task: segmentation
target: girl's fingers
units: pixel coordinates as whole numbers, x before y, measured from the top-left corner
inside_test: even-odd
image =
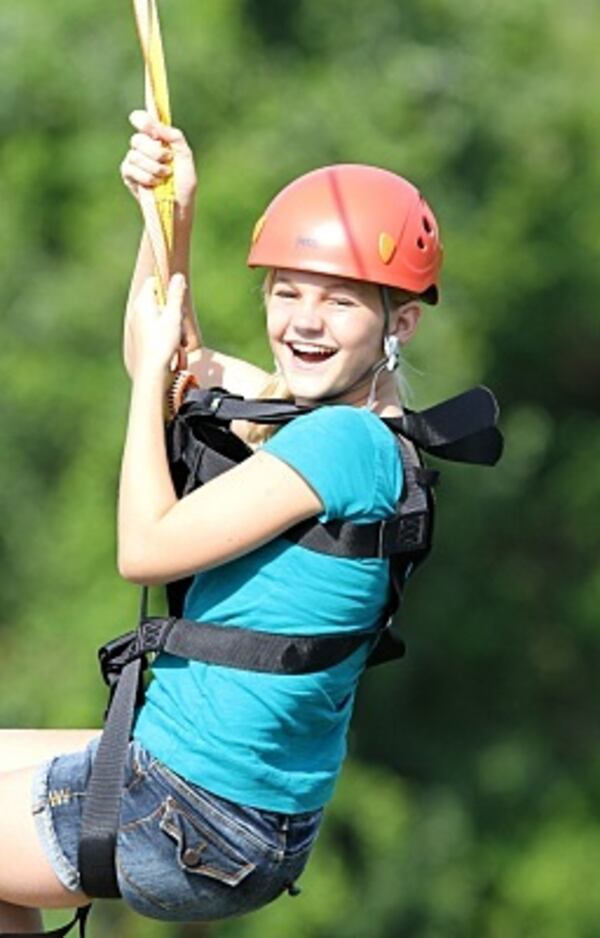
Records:
[[[146,188],[152,188],[158,184],[159,180],[151,174],[128,162],[124,161],[121,165],[121,173],[123,180],[128,187],[136,187],[140,185]]]
[[[126,161],[129,165],[134,166],[152,175],[163,179],[171,175],[172,169],[168,163],[161,162],[136,150],[130,150],[126,157]]]
[[[139,110],[135,110],[130,115],[129,120],[133,127],[139,132],[147,135],[153,139],[164,143],[186,145],[184,136],[179,129],[162,123],[154,119],[147,111]]]
[[[152,138],[146,134],[138,132],[132,135],[130,139],[130,145],[131,149],[159,162],[167,162],[173,158],[170,149],[162,143]]]
[[[166,309],[171,312],[180,314],[185,294],[187,284],[184,275],[180,273],[176,273],[171,278],[169,283],[167,292]]]
[[[156,136],[155,131],[155,127],[159,122],[155,121],[146,110],[136,109],[130,113],[129,120],[133,127],[139,132],[147,134],[152,137]]]
[[[153,188],[165,179],[171,174],[171,169],[163,164],[150,164],[147,169],[142,165],[140,165],[141,161],[136,158],[134,160],[129,153],[121,165],[121,173],[123,180],[127,186],[131,187],[140,185],[147,188]]]

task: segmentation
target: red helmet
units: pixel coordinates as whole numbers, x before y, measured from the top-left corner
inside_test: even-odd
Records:
[[[438,278],[442,260],[442,248],[435,216],[417,189],[402,177],[383,169],[366,165],[342,164],[317,169],[296,179],[275,197],[255,226],[247,265],[292,269],[341,276],[419,293],[425,301],[434,304],[438,301]]]

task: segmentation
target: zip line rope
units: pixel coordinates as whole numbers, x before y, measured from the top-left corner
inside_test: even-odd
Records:
[[[157,300],[162,305],[166,303],[167,290],[171,272],[174,235],[174,212],[175,194],[174,175],[172,174],[151,190],[140,186],[138,192],[145,229],[153,255],[155,271]],[[166,66],[156,0],[133,0],[135,18],[144,64],[145,108],[155,120],[170,126],[172,122]],[[140,589],[140,604],[139,619],[140,623],[148,616],[149,590],[146,585]],[[178,364],[182,359],[181,352],[178,356]]]
[[[171,113],[165,60],[157,8],[155,0],[132,0],[145,69],[145,107],[152,117],[164,124],[171,125]],[[157,300],[164,306],[171,268],[174,233],[174,213],[175,193],[174,178],[173,174],[151,190],[139,187],[139,197],[146,231],[153,254],[157,284]]]

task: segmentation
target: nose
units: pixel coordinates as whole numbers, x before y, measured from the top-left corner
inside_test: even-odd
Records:
[[[310,296],[306,296],[297,304],[292,317],[292,323],[295,329],[301,332],[321,332],[323,328],[323,320],[318,299]]]

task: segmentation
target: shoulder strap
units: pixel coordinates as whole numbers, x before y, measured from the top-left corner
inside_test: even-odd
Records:
[[[282,399],[247,399],[220,388],[202,389],[192,387],[186,394],[180,413],[187,416],[200,416],[211,417],[221,422],[227,423],[236,419],[268,424],[284,423],[302,414],[310,412],[313,408],[297,405],[290,401]]]
[[[496,426],[499,410],[495,395],[487,388],[480,385],[421,412],[407,411],[403,417],[382,418],[391,430],[406,437],[425,451],[439,458],[477,464],[495,465],[502,453],[504,439]],[[194,427],[194,418],[211,418],[220,423],[228,424],[231,420],[240,419],[269,424],[285,423],[302,414],[310,412],[311,408],[299,406],[284,400],[251,400],[232,395],[220,388],[205,390],[193,388],[187,392],[179,417],[174,423],[176,436],[183,424]]]
[[[397,442],[404,473],[404,484],[395,514],[386,520],[364,523],[335,520],[323,523],[311,518],[284,532],[282,537],[308,549],[338,557],[359,558],[416,558],[417,554],[429,552],[430,542],[432,501],[428,493],[437,482],[439,475],[437,471],[424,467],[401,435],[397,434]]]
[[[494,465],[502,454],[503,438],[496,426],[499,410],[496,399],[490,390],[482,386],[470,390],[421,412],[408,412],[401,418],[384,418],[387,425],[397,432],[401,433],[425,451],[439,458],[477,464]]]

